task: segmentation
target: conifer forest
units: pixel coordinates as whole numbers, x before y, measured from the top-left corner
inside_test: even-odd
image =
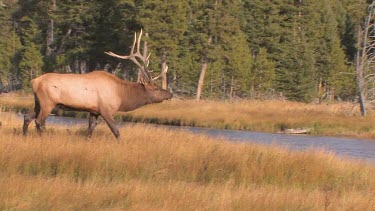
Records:
[[[326,100],[358,101],[358,92],[365,91],[364,97],[369,100],[375,86],[372,64],[372,19],[371,1],[360,0],[165,0],[0,0],[0,89],[4,92],[19,90],[30,91],[30,81],[37,76],[49,72],[72,73],[81,74],[95,70],[103,70],[108,71],[126,80],[137,81],[137,68],[132,62],[108,56],[103,52],[110,51],[124,55],[128,54],[133,43],[134,33],[143,30],[143,40],[147,41],[148,48],[151,53],[150,65],[156,75],[161,70],[161,66],[167,64],[169,68],[166,76],[168,87],[176,96],[209,99],[258,98],[264,99],[281,97],[288,100],[310,102],[317,99]],[[362,52],[368,56],[363,58]]]

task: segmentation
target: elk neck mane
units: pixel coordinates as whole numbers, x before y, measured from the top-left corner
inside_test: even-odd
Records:
[[[111,79],[112,83],[116,84],[118,88],[117,92],[121,100],[121,105],[119,110],[124,112],[133,110],[147,104],[151,103],[150,100],[149,96],[147,94],[145,86],[143,84],[136,82],[132,82],[124,80],[121,79],[107,72],[103,71],[93,71],[101,74],[105,74],[106,76],[107,77]]]
[[[121,89],[120,93],[122,101],[121,105],[120,110],[125,112],[133,110],[142,106],[150,103],[150,100],[145,88],[143,84],[135,82],[123,81],[121,81]]]

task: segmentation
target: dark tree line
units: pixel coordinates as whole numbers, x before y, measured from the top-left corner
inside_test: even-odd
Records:
[[[134,32],[143,29],[151,54],[151,67],[155,70],[160,70],[162,66],[168,64],[169,70],[162,84],[177,94],[200,98],[226,99],[235,97],[254,98],[281,96],[291,100],[310,101],[314,99],[329,100],[354,100],[357,95],[355,69],[357,46],[357,27],[366,15],[366,8],[370,2],[363,0],[273,0],[269,1],[257,0],[189,0],[183,1],[163,0],[0,0],[0,86],[9,90],[20,89],[30,90],[30,80],[45,72],[64,72],[83,73],[97,69],[104,69],[122,78],[129,80],[137,80],[136,67],[129,62],[107,56],[104,52],[109,50],[121,54],[127,54],[132,43]]]

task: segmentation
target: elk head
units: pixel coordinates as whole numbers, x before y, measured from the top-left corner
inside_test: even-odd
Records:
[[[151,53],[148,54],[147,49],[147,43],[144,41],[143,50],[142,54],[140,51],[140,46],[142,34],[142,29],[137,38],[137,33],[135,33],[133,45],[132,45],[130,54],[127,56],[123,55],[119,55],[112,52],[104,52],[107,54],[114,57],[122,59],[129,59],[137,66],[138,70],[139,77],[139,82],[143,84],[148,95],[151,99],[151,101],[155,103],[170,99],[174,96],[170,92],[161,88],[161,87],[154,83],[154,81],[163,75],[167,73],[168,69],[168,66],[165,67],[158,76],[154,77],[150,74],[154,71],[147,69],[150,62],[149,60]],[[134,51],[136,47],[136,53]],[[140,64],[139,59],[141,62]]]

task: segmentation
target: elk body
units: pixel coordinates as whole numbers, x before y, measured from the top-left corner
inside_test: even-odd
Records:
[[[141,83],[130,82],[120,79],[115,76],[104,71],[95,71],[85,74],[68,74],[48,73],[32,80],[32,88],[34,93],[35,103],[34,111],[27,113],[24,117],[23,133],[26,135],[28,130],[28,125],[35,119],[37,130],[40,134],[45,126],[45,122],[51,111],[56,107],[72,110],[82,111],[86,111],[90,113],[88,130],[87,131],[88,136],[91,137],[96,125],[96,121],[99,115],[101,115],[117,139],[119,139],[120,135],[113,118],[113,114],[120,110],[124,112],[133,110],[147,104],[158,103],[172,98],[172,94],[154,83],[150,73],[147,69],[149,56],[146,57],[139,53],[139,45],[141,33],[137,43],[137,52],[133,53],[136,41],[136,37],[131,51],[131,55],[127,56],[120,56],[110,52],[106,54],[121,58],[135,60],[141,74]],[[145,65],[140,65],[134,57],[140,58]],[[160,73],[165,75],[167,68]]]

